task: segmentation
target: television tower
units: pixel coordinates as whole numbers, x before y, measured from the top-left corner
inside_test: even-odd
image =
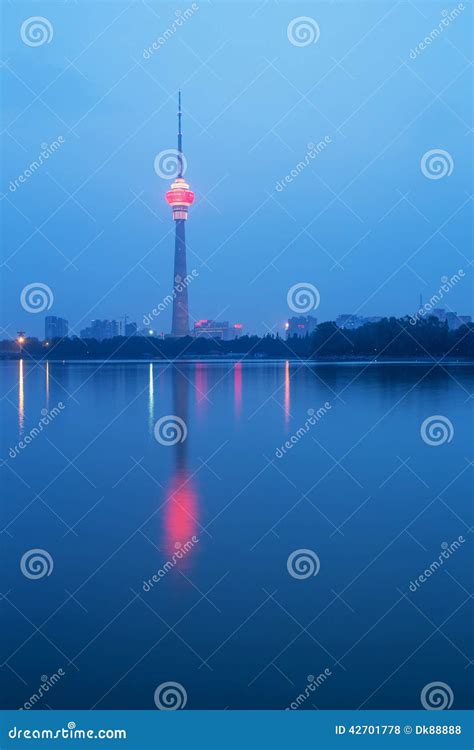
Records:
[[[179,90],[178,99],[178,147],[177,151],[178,161],[178,174],[166,195],[166,201],[172,208],[175,227],[174,283],[173,284],[174,292],[171,336],[189,336],[189,315],[187,286],[182,284],[187,275],[185,225],[188,215],[188,209],[194,201],[195,195],[182,176],[185,169],[182,147],[182,126],[181,94]]]

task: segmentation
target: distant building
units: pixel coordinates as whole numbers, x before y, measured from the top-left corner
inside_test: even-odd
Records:
[[[358,315],[343,314],[338,316],[335,321],[338,328],[345,329],[353,330],[358,328],[363,325],[362,320]]]
[[[460,316],[455,311],[447,311],[442,308],[434,308],[426,317],[432,316],[437,318],[441,322],[446,322],[450,330],[456,330],[462,326],[472,322],[471,316],[464,315]]]
[[[427,317],[435,317],[441,322],[446,322],[446,310],[442,308],[436,308],[427,314]]]
[[[119,336],[120,327],[118,322],[115,320],[93,320],[90,326],[80,331],[80,337],[83,339],[95,339],[101,341],[105,339],[110,339]]]
[[[203,319],[198,321],[194,324],[193,337],[208,338],[224,340],[231,340],[240,337],[243,332],[243,325],[239,323],[230,325],[228,321],[222,322],[207,319]]]
[[[347,314],[343,314],[338,316],[335,321],[337,326],[342,329],[354,330],[363,326],[370,323],[376,323],[383,319],[379,316],[374,316],[366,317],[355,315]]]
[[[287,338],[295,335],[299,337],[303,337],[307,334],[311,334],[317,326],[317,318],[310,316],[294,316],[288,320],[285,326]]]
[[[124,335],[127,337],[133,337],[138,335],[137,330],[137,324],[133,322],[129,322],[131,323],[126,323],[125,326]]]
[[[45,319],[45,340],[50,340],[58,338],[66,338],[68,335],[68,321],[59,317],[53,316],[47,316]]]
[[[461,326],[462,325],[458,318],[457,314],[454,312],[447,312],[445,316],[445,322],[447,323],[448,327],[450,330],[454,330]]]
[[[471,323],[471,316],[460,316],[455,312],[447,312],[446,315],[446,321],[450,330],[455,330],[466,324]]]
[[[241,338],[239,337],[243,335],[243,324],[239,323],[236,323],[231,326],[230,331],[231,336],[229,337],[232,339]]]

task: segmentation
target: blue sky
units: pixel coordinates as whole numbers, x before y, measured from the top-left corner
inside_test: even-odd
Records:
[[[356,310],[363,315],[402,315],[415,309],[421,292],[427,299],[439,289],[441,277],[464,269],[466,276],[446,297],[446,307],[472,315],[471,255],[472,239],[472,77],[471,8],[467,5],[422,51],[409,55],[457,4],[417,2],[197,2],[189,16],[152,55],[143,54],[193,3],[141,2],[38,2],[3,4],[2,127],[2,186],[3,324],[13,335],[21,327],[32,335],[42,335],[44,315],[27,313],[19,302],[24,285],[41,281],[53,290],[54,302],[48,313],[64,316],[77,331],[94,318],[117,318],[126,314],[139,323],[171,290],[174,241],[171,212],[163,197],[170,183],[154,172],[155,154],[176,145],[176,91],[183,89],[184,148],[188,163],[186,176],[197,195],[187,226],[189,268],[200,272],[188,291],[193,319],[218,317],[243,324],[249,332],[278,331],[289,314],[287,292],[293,284],[308,282],[319,288],[321,303],[315,314],[322,321]],[[441,179],[426,178],[419,165],[424,153],[434,149],[449,152],[453,173]],[[45,17],[53,29],[50,41],[35,47],[24,43],[20,31],[23,21],[33,16]],[[319,30],[317,42],[298,47],[288,39],[288,24],[300,16],[310,17]],[[60,135],[65,141],[39,169],[13,191],[8,186]],[[282,191],[275,188],[308,154],[308,146],[327,137],[329,143]],[[170,331],[170,309],[154,325],[158,331]]]

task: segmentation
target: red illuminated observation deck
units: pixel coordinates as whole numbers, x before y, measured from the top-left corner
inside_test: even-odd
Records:
[[[170,189],[166,194],[166,200],[173,210],[173,219],[176,220],[182,219],[186,220],[188,215],[188,208],[193,204],[195,197],[194,193],[186,182],[183,177],[177,177],[172,184]]]

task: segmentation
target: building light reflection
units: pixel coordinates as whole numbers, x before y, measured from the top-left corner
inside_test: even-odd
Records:
[[[198,407],[198,411],[202,412],[208,400],[207,398],[208,388],[208,368],[205,363],[197,362],[195,368],[195,386],[196,402]]]
[[[289,424],[290,414],[290,402],[291,398],[290,385],[290,364],[288,359],[285,363],[284,388],[284,406],[285,420],[285,424]]]
[[[49,360],[46,360],[45,373],[45,390],[46,404],[46,408],[49,409]]]
[[[24,426],[24,360],[20,358],[19,363],[19,370],[18,393],[18,402],[19,424],[19,430],[20,436],[23,432]]]
[[[149,363],[149,375],[148,398],[148,423],[149,433],[153,435],[154,425],[154,380],[153,363]]]
[[[234,402],[235,414],[239,417],[241,412],[242,398],[242,362],[237,362],[234,366]]]

